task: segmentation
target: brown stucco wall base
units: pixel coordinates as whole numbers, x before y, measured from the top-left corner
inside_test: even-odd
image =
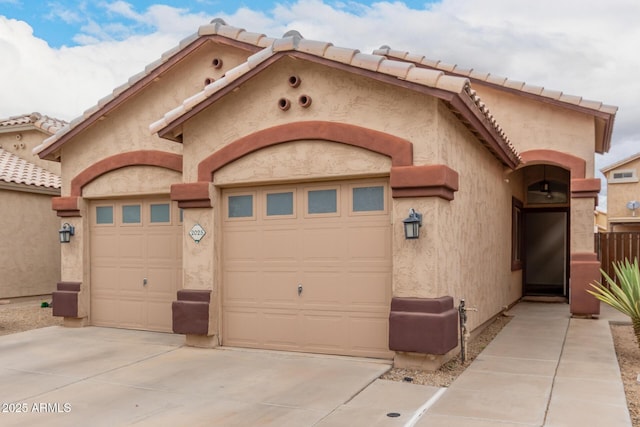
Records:
[[[457,346],[458,336],[458,313],[454,306],[452,297],[446,296],[438,298],[402,298],[396,297],[392,299],[389,321],[389,348],[394,351],[419,353],[437,355],[444,355]]]
[[[209,311],[211,290],[190,290],[184,289],[177,292],[177,301],[172,302],[172,312],[173,332],[178,334],[207,336],[209,333]]]
[[[590,288],[589,284],[593,283],[600,280],[600,264],[595,253],[572,253],[570,265],[571,278],[570,301],[570,311],[573,316],[596,316],[600,314],[600,302],[593,296],[585,292]]]
[[[52,293],[53,316],[74,318],[78,318],[78,293],[80,292],[81,284],[80,282],[57,282],[57,290]]]

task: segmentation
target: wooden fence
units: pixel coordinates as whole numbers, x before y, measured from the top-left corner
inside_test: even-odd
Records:
[[[596,252],[601,263],[601,267],[610,277],[615,278],[615,273],[612,266],[614,261],[621,261],[626,258],[632,261],[636,258],[640,257],[640,232],[610,232],[606,233],[595,233],[595,244]]]

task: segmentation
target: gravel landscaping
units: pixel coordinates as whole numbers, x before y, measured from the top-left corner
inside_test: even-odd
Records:
[[[55,325],[62,325],[62,318],[52,316],[52,307],[41,308],[41,304],[44,302],[50,303],[51,301],[49,294],[44,296],[36,297],[20,298],[8,300],[0,300],[0,335],[4,335]]]
[[[495,320],[469,342],[467,359],[464,365],[460,363],[459,355],[434,372],[408,369],[392,369],[381,377],[385,379],[442,387],[448,387],[493,339],[509,321],[510,317],[498,316]],[[50,296],[42,296],[7,300],[0,300],[0,336],[49,326],[62,325],[62,318],[52,317],[52,307],[41,307],[43,302],[50,302]],[[640,372],[640,352],[631,325],[612,325],[612,332],[621,372],[633,427],[640,427],[640,384],[637,379]]]

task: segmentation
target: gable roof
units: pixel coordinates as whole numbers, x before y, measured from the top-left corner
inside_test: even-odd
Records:
[[[65,126],[67,123],[66,121],[43,115],[37,112],[32,112],[34,113],[14,116],[4,119],[0,119],[0,133],[7,132],[16,132],[28,130],[38,130],[50,135],[54,134]]]
[[[61,178],[57,175],[20,157],[1,148],[0,149],[0,183],[7,183],[22,184],[27,186],[40,187],[47,189],[59,190],[61,187]]]
[[[197,33],[185,38],[175,47],[163,53],[159,59],[146,66],[144,70],[128,79],[126,83],[114,89],[112,93],[99,100],[97,104],[87,110],[80,116],[74,119],[59,130],[52,136],[43,141],[43,143],[33,149],[33,153],[42,158],[53,160],[59,160],[59,149],[69,140],[92,125],[110,112],[117,108],[129,98],[137,93],[205,43],[212,40],[221,43],[241,48],[251,52],[255,52],[272,43],[274,39],[267,37],[263,34],[248,32],[242,29],[226,25],[222,19],[213,19],[209,25],[201,26]]]
[[[618,168],[634,161],[640,158],[640,153],[637,153],[629,157],[623,159],[610,165],[604,167],[599,170],[604,174],[605,174],[610,171]]]
[[[418,66],[436,70],[440,70],[448,74],[469,78],[472,83],[477,83],[506,91],[513,92],[520,96],[578,111],[594,116],[597,128],[596,152],[601,153],[609,152],[614,121],[618,107],[604,104],[598,101],[586,100],[579,96],[569,95],[560,91],[552,90],[503,77],[460,67],[456,64],[448,64],[438,60],[432,60],[420,55],[413,54],[404,51],[394,50],[387,46],[382,46],[373,53],[413,63]]]
[[[489,110],[471,87],[468,78],[446,75],[443,71],[420,68],[408,62],[391,60],[379,55],[363,54],[359,50],[337,47],[331,43],[304,39],[296,31],[286,33],[283,38],[275,40],[258,52],[248,57],[247,61],[227,71],[223,77],[208,85],[200,92],[188,98],[176,108],[166,113],[164,117],[150,125],[151,132],[165,138],[180,142],[179,129],[184,122],[207,107],[245,81],[284,56],[296,57],[361,74],[365,76],[426,93],[443,100],[448,107],[491,152],[499,160],[506,166],[513,168],[521,162],[521,158]]]

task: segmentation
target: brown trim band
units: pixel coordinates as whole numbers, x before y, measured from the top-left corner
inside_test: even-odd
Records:
[[[182,172],[182,156],[178,154],[154,150],[141,150],[117,154],[103,159],[95,163],[84,170],[74,177],[71,182],[71,196],[81,197],[84,186],[104,174],[117,169],[129,166],[155,166],[172,170],[178,172]]]
[[[543,149],[537,150],[530,150],[520,154],[523,161],[523,166],[527,166],[531,164],[541,163],[551,163],[562,167],[570,171],[572,180],[577,179],[584,179],[586,176],[586,163],[584,159],[565,153],[553,150]]]
[[[588,198],[597,197],[600,191],[601,187],[601,180],[598,178],[590,178],[586,179],[571,179],[571,198]]]
[[[81,217],[79,206],[79,197],[53,197],[52,200],[52,210],[57,211],[57,217]]]
[[[458,342],[458,312],[453,303],[453,299],[450,295],[438,298],[412,298],[392,297],[389,319],[389,349],[395,351],[443,355],[456,347]]]
[[[81,289],[81,282],[57,282],[56,291],[52,292],[52,300],[53,310],[52,315],[58,317],[78,318],[78,294]]]
[[[172,328],[174,333],[189,335],[208,335],[209,331],[209,308],[211,297],[211,290],[197,290],[183,289],[177,291],[177,301],[172,302]]]
[[[209,192],[209,182],[197,182],[193,183],[189,183],[173,184],[171,187],[171,200],[177,201],[180,208],[208,208],[212,207],[212,204]]]
[[[385,155],[391,158],[393,166],[407,166],[413,164],[413,146],[411,142],[393,135],[349,124],[320,121],[306,121],[276,126],[250,134],[235,141],[217,151],[201,161],[198,167],[198,181],[212,181],[214,173],[224,166],[248,154],[277,144],[302,140],[323,140],[355,146]]]
[[[459,190],[459,174],[454,170],[445,165],[423,165],[419,166],[400,166],[391,168],[390,183],[392,190],[392,196],[396,198],[419,197],[438,197],[450,201],[454,199],[454,192]]]

